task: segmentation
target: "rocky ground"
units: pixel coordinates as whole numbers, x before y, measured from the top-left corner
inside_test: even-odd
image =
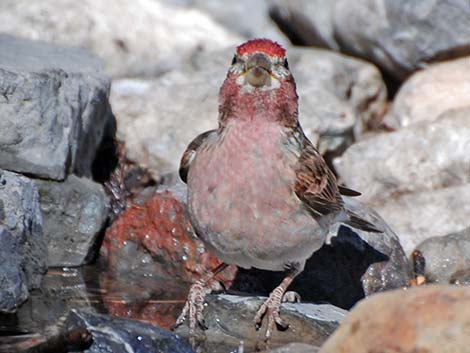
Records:
[[[197,333],[201,352],[450,352],[470,352],[470,156],[470,6],[466,0],[408,2],[395,0],[321,1],[293,1],[275,0],[230,2],[187,0],[42,1],[6,0],[0,3],[0,332],[0,352],[76,351],[95,352],[195,352],[188,342],[186,326],[170,332],[181,309],[190,283],[220,263],[196,236],[186,213],[186,190],[176,174],[180,156],[194,136],[217,125],[217,94],[237,44],[251,37],[270,37],[287,47],[290,67],[297,81],[301,123],[344,185],[362,192],[362,196],[346,200],[346,206],[385,231],[380,235],[352,229],[342,223],[332,228],[324,246],[313,255],[291,288],[301,295],[303,303],[283,304],[282,314],[291,325],[287,331],[276,331],[269,345],[264,344],[261,331],[255,332],[251,321],[261,301],[282,279],[282,273],[232,269],[219,275],[222,294],[211,295],[205,308],[207,331]]]

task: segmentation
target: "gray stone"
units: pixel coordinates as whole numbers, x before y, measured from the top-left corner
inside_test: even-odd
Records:
[[[390,199],[381,206],[377,206],[376,209],[390,225],[399,236],[402,245],[407,254],[411,253],[416,246],[426,239],[435,236],[442,236],[460,231],[466,228],[470,227],[470,204],[466,201],[470,199],[470,184],[467,185],[450,187],[429,191],[420,192],[398,196]]]
[[[162,329],[152,325],[133,320],[118,318],[106,315],[97,314],[84,310],[72,310],[66,320],[64,328],[70,330],[77,328],[84,327],[93,335],[93,344],[85,351],[88,353],[106,353],[110,352],[117,353],[142,352],[161,352],[184,353],[195,353],[188,342],[170,331]]]
[[[276,21],[295,43],[327,47],[363,58],[376,64],[398,79],[403,79],[412,72],[425,67],[428,63],[468,55],[470,51],[470,8],[466,0],[443,1],[429,0],[414,1],[400,0],[361,0],[352,2],[348,0],[312,1],[305,0],[301,1],[275,0],[273,10]]]
[[[190,63],[155,80],[118,80],[113,83],[111,94],[111,102],[118,121],[118,136],[125,141],[130,158],[149,168],[156,178],[176,172],[182,154],[190,141],[199,134],[217,126],[218,92],[230,64],[234,49],[230,48],[223,51],[194,55]],[[380,75],[376,68],[363,62],[330,52],[312,49],[293,49],[288,51],[291,69],[297,80],[300,99],[300,121],[310,139],[315,143],[320,135],[320,150],[325,153],[338,154],[359,136],[365,124],[371,119],[381,114],[385,106],[386,91]]]
[[[98,55],[104,62],[107,73],[113,77],[153,76],[162,74],[183,62],[195,51],[212,50],[242,41],[240,37],[218,24],[206,14],[198,10],[173,6],[154,0],[142,0],[138,1],[118,0],[97,1],[91,0],[76,1],[72,0],[54,0],[34,2],[27,0],[5,0],[0,2],[0,32],[13,34],[21,37],[83,47]]]
[[[339,46],[334,35],[334,14],[335,0],[323,1],[325,0],[270,0],[271,4],[270,14],[272,19],[289,38],[294,44],[328,48],[339,50]]]
[[[287,44],[287,40],[269,18],[268,14],[269,10],[269,0],[258,0],[254,8],[252,0],[242,0],[226,2],[222,5],[219,0],[183,0],[182,2],[187,6],[191,6],[199,9],[205,12],[225,27],[235,32],[245,38],[267,38],[278,41],[283,44]],[[176,0],[170,0],[169,3],[174,3]]]
[[[373,62],[386,70],[392,75],[402,79],[412,72],[418,69],[426,67],[427,63],[470,54],[470,7],[466,0],[441,1],[427,0],[416,2],[410,2],[406,0],[365,0],[357,1],[352,4],[347,0],[336,0],[335,7],[335,33],[342,51],[353,54]]]
[[[206,298],[207,305],[204,309],[205,322],[208,328],[202,334],[207,338],[202,344],[203,351],[220,352],[232,350],[239,345],[241,340],[243,340],[244,349],[248,352],[255,350],[264,341],[265,323],[259,331],[254,330],[253,319],[257,311],[266,298],[256,297],[242,297],[230,295],[211,295]],[[292,342],[298,342],[310,344],[316,346],[320,346],[336,328],[347,312],[330,304],[283,303],[281,309],[282,318],[289,324],[289,329],[283,331],[275,330],[270,340],[270,347],[274,348]],[[187,336],[187,325],[182,325],[175,331],[183,336]],[[218,346],[218,350],[214,350],[214,346]]]
[[[18,238],[12,235],[4,226],[0,224],[0,313],[4,313],[15,312],[20,305],[28,298],[28,289],[25,274],[21,268],[21,264],[22,260],[18,252],[19,248],[19,243]]]
[[[470,274],[470,227],[462,231],[440,237],[432,237],[427,239],[417,246],[416,250],[420,251],[425,260],[425,277],[428,282],[434,282],[443,284],[461,282],[465,274]]]
[[[63,182],[59,182],[40,180],[36,180],[39,190],[41,209],[44,220],[44,234],[48,248],[48,267],[73,266],[80,266],[90,261],[96,249],[94,249],[97,237],[104,226],[108,213],[108,199],[102,186],[88,179],[71,175]]]
[[[335,161],[336,170],[345,184],[354,189],[362,192],[361,200],[376,206],[389,203],[391,198],[412,193],[468,184],[470,180],[470,138],[470,107],[465,109],[447,111],[432,123],[415,124],[392,133],[382,134],[355,144],[348,149],[345,154]],[[389,214],[381,213],[386,220],[390,220]],[[391,221],[392,227],[400,234]],[[416,209],[420,214],[422,209]]]
[[[264,351],[264,353],[316,353],[319,351],[319,347],[316,347],[308,344],[300,343],[291,343],[284,346],[267,351]]]
[[[396,129],[425,121],[429,122],[434,121],[445,112],[452,109],[462,108],[470,106],[469,98],[470,76],[470,57],[463,58],[431,65],[425,69],[414,73],[400,88],[395,98],[391,108],[384,120],[385,124],[394,129]]]
[[[9,312],[14,312],[17,308],[27,297],[29,289],[38,288],[46,268],[46,249],[42,229],[42,220],[39,205],[37,188],[33,182],[27,178],[14,173],[0,170],[0,197],[1,253],[0,259],[1,266],[0,279],[0,311]]]
[[[91,176],[91,165],[102,137],[105,123],[111,117],[107,98],[109,87],[109,81],[100,70],[99,61],[82,49],[57,46],[45,43],[19,39],[5,35],[0,35],[0,104],[0,167],[6,169],[43,178],[64,179],[67,173],[74,171],[80,175]]]

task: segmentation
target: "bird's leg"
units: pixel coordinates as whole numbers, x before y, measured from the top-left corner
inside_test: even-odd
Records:
[[[270,294],[269,297],[263,304],[258,311],[254,319],[255,325],[258,330],[261,326],[263,318],[267,315],[267,328],[265,337],[268,341],[273,331],[275,323],[282,328],[287,329],[288,325],[284,323],[279,314],[281,303],[285,294],[287,289],[294,279],[301,271],[300,266],[296,266],[291,268],[287,275],[283,280],[280,285],[275,288]]]
[[[216,275],[228,267],[224,262],[213,271],[208,273],[203,276],[191,286],[185,305],[175,324],[175,328],[181,325],[185,320],[188,315],[189,327],[189,335],[190,341],[194,342],[196,323],[197,323],[204,329],[206,329],[202,312],[203,310],[204,299],[206,295],[211,293],[214,289],[217,282],[213,280]]]

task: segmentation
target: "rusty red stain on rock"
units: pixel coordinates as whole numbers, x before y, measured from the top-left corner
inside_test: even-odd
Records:
[[[133,204],[123,213],[119,217],[106,232],[101,250],[101,254],[110,269],[118,270],[123,268],[120,264],[126,262],[125,256],[136,256],[136,252],[127,253],[125,248],[131,244],[137,248],[137,256],[150,255],[153,262],[153,274],[169,276],[188,282],[192,282],[200,278],[202,274],[215,268],[222,262],[206,250],[202,242],[196,236],[186,211],[186,207],[183,201],[185,197],[181,195],[181,190],[168,189],[162,191],[158,191],[139,204]],[[218,275],[217,279],[221,281],[225,287],[229,287],[235,276],[237,270],[227,270]]]

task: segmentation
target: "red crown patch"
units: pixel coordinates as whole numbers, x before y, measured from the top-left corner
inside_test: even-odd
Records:
[[[261,52],[270,56],[285,57],[286,51],[282,46],[275,42],[268,39],[254,39],[246,42],[237,47],[237,54],[241,56],[241,55],[246,54],[251,54],[255,52]]]

